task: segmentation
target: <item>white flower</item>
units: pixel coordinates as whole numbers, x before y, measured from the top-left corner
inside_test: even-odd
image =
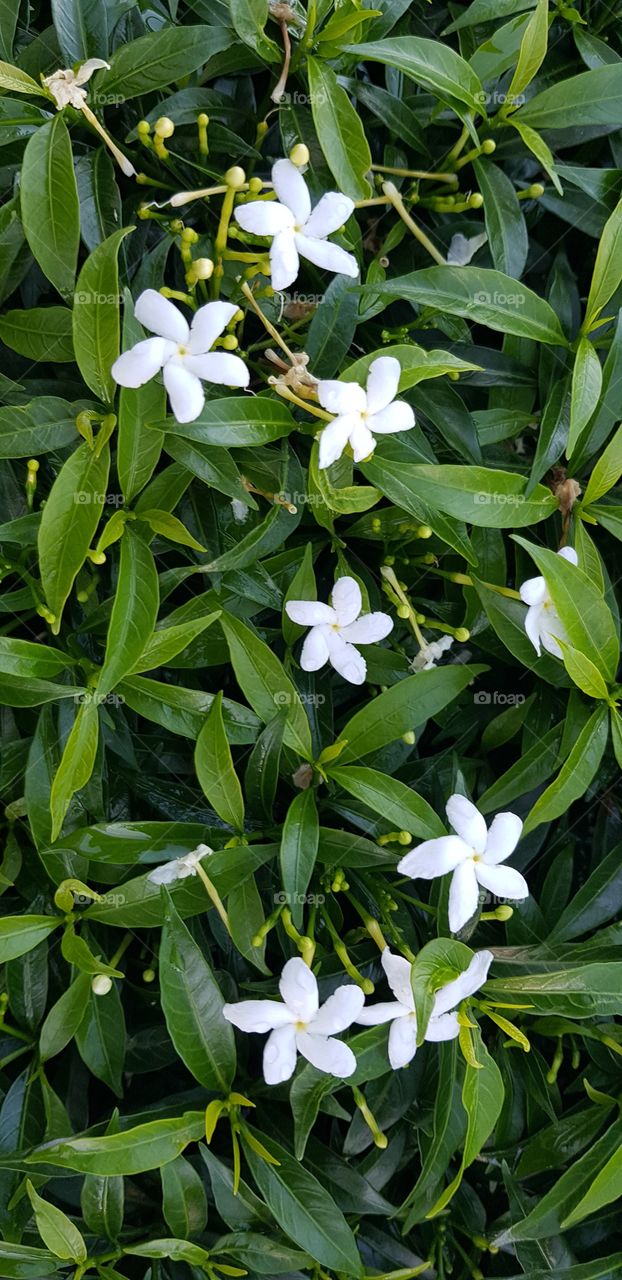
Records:
[[[404,957],[393,955],[388,948],[382,952],[382,963],[390,987],[395,997],[395,1002],[382,1003],[364,1008],[356,1019],[359,1024],[370,1026],[391,1022],[388,1047],[390,1065],[395,1070],[407,1066],[413,1059],[417,1046],[417,1023],[411,979],[412,966]],[[455,1007],[481,987],[485,981],[493,956],[489,950],[474,954],[468,968],[436,993],[432,1012],[425,1035],[425,1040],[437,1042],[456,1038],[459,1033],[459,1023]]]
[[[53,98],[59,110],[69,105],[78,110],[82,109],[87,96],[86,91],[82,86],[88,82],[95,71],[102,69],[110,69],[110,64],[100,58],[91,58],[84,62],[75,73],[72,69],[58,70],[51,75],[43,78],[43,83]]]
[[[279,201],[259,200],[235,208],[235,219],[243,229],[256,235],[273,237],[270,249],[271,277],[273,288],[277,291],[285,289],[296,280],[300,269],[299,256],[303,257],[319,267],[355,278],[358,274],[358,267],[355,257],[326,239],[346,222],[353,212],[354,201],[340,193],[332,192],[324,194],[312,212],[309,189],[297,167],[289,159],[280,159],[272,168],[272,181]]]
[[[464,266],[469,264],[477,250],[485,244],[488,238],[485,232],[467,239],[462,233],[456,233],[452,238],[449,247],[446,260],[448,265]]]
[[[444,652],[448,650],[453,643],[454,637],[448,635],[444,635],[437,641],[433,641],[425,644],[414,658],[410,664],[412,672],[416,672],[433,668],[437,665],[437,660],[441,658]]]
[[[425,841],[407,853],[398,864],[397,871],[411,878],[431,879],[453,872],[449,898],[449,927],[455,934],[472,918],[478,907],[480,885],[496,897],[521,900],[529,896],[529,889],[523,876],[516,869],[500,866],[513,852],[520,838],[523,824],[519,817],[509,812],[497,814],[488,830],[484,819],[474,804],[458,793],[449,798],[446,807],[447,819],[457,834]]]
[[[304,642],[300,663],[304,671],[317,671],[328,661],[335,671],[352,684],[360,685],[365,681],[367,667],[365,660],[355,647],[355,643],[372,644],[384,639],[393,628],[393,621],[388,615],[378,612],[361,615],[362,601],[360,588],[354,579],[346,576],[336,580],[331,596],[332,605],[311,601],[288,601],[285,606],[288,617],[297,624],[311,628]]]
[[[361,989],[353,984],[341,985],[320,1008],[317,981],[311,970],[301,958],[292,958],[285,965],[278,985],[283,1003],[272,1000],[254,1000],[224,1005],[223,1012],[226,1019],[241,1031],[256,1033],[271,1032],[264,1048],[263,1063],[264,1078],[267,1084],[278,1084],[290,1079],[294,1071],[298,1052],[320,1071],[342,1078],[351,1076],[356,1068],[356,1058],[351,1049],[332,1036],[349,1028],[361,1012],[365,1000]]]
[[[167,390],[173,414],[178,422],[183,423],[195,420],[201,412],[205,399],[200,379],[228,386],[247,387],[250,375],[241,358],[225,351],[212,352],[211,348],[239,308],[235,304],[220,301],[207,303],[195,313],[190,326],[177,307],[154,289],[147,289],[137,298],[134,314],[139,323],[158,336],[138,342],[133,348],[119,356],[112,366],[112,376],[119,385],[132,388],[140,387],[162,370],[164,386]]]
[[[71,106],[82,113],[100,135],[114,156],[122,171],[127,176],[135,176],[136,170],[115,144],[88,105],[86,91],[82,86],[87,83],[95,71],[102,69],[110,69],[110,64],[100,58],[91,58],[84,62],[77,70],[65,69],[57,71],[48,77],[43,77],[43,83],[56,104],[58,110],[62,110],[67,106]]]
[[[551,599],[544,577],[539,576],[525,581],[520,587],[520,598],[529,606],[524,622],[525,630],[538,655],[541,656],[541,645],[548,652],[558,658],[562,658],[562,650],[557,640],[567,642],[568,638],[565,628]],[[578,565],[578,555],[571,547],[564,547],[557,553],[574,565]]]
[[[198,866],[202,858],[213,853],[212,849],[204,844],[199,844],[196,849],[187,854],[163,864],[154,869],[147,877],[149,881],[155,884],[168,884],[198,874]]]
[[[319,467],[326,468],[339,458],[348,443],[352,449],[354,460],[359,462],[373,453],[376,443],[374,434],[394,433],[413,428],[415,421],[413,410],[405,401],[395,399],[402,367],[394,357],[383,356],[370,363],[365,390],[358,383],[333,380],[320,381],[317,388],[319,402],[326,410],[337,415],[321,432],[319,448]]]

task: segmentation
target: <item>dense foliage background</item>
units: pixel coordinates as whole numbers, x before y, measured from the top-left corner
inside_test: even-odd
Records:
[[[619,4],[557,1],[319,0],[270,5],[264,0],[50,0],[1,0],[0,404],[2,801],[0,1275],[31,1280],[63,1271],[155,1280],[189,1274],[303,1277],[517,1277],[598,1280],[622,1275],[618,1229],[622,1190],[620,909],[622,735],[617,703],[622,343],[622,56]],[[300,1059],[292,1081],[270,1086],[261,1078],[262,1039],[233,1031],[222,1002],[278,998],[278,975],[292,956],[312,962],[323,1000],[345,981],[363,989],[369,1004],[389,998],[380,954],[386,946],[414,961],[412,995],[421,1046],[406,1070],[390,1069],[386,1025],[346,1030],[357,1072],[342,1080]],[[112,363],[146,335],[132,312],[143,291],[166,289],[184,314],[220,296],[237,307],[219,347],[245,360],[250,390],[205,384],[206,406],[190,423],[175,421],[159,378],[118,390]],[[485,892],[456,936],[448,926],[449,875],[413,880],[395,870],[407,849],[444,836],[446,800],[467,795],[486,817],[508,809],[526,822],[511,865],[526,876],[531,896],[509,904]],[[283,291],[270,286],[269,242],[243,230],[231,212],[269,193],[273,162],[293,154],[314,199],[337,190],[357,205],[333,242],[357,258],[360,280],[303,262],[297,281]],[[416,426],[379,439],[372,458],[319,466],[316,433],[332,415],[318,408],[314,379],[360,382],[379,355],[396,357]],[[394,628],[381,643],[365,645],[366,682],[300,667],[302,627],[287,615],[287,601],[328,601],[336,578],[358,581],[364,610],[388,613]],[[484,949],[494,956],[485,987],[460,1006],[458,1038],[423,1044],[434,995]],[[518,588],[538,574],[564,643],[538,657]],[[175,193],[215,188],[211,195],[169,203]],[[213,852],[155,873],[203,845]],[[48,79],[96,58],[83,76]],[[554,553],[572,546],[579,565]]]

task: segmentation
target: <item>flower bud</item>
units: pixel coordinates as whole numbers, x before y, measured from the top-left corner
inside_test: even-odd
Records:
[[[310,155],[308,147],[302,143],[297,143],[292,149],[289,154],[290,161],[297,167],[303,167],[309,163]]]
[[[464,643],[469,640],[470,636],[470,632],[467,628],[461,627],[455,630],[454,635],[455,639],[460,643]]]
[[[109,993],[112,987],[112,980],[108,975],[100,974],[92,978],[91,989],[94,995],[99,996],[103,996]]]
[[[245,184],[246,178],[244,170],[239,166],[234,166],[227,170],[224,176],[224,183],[229,187],[238,190]]]
[[[143,971],[142,978],[144,983],[148,984],[152,983],[155,979],[156,975],[154,970],[152,968],[148,968]]]
[[[484,199],[481,193],[474,193],[468,198],[468,203],[469,207],[476,209],[481,208],[484,203]]]
[[[205,113],[200,113],[197,119],[197,124],[202,128],[206,128],[209,123],[209,116]]]
[[[408,731],[402,735],[402,741],[407,745],[414,745],[416,741],[416,736],[413,730]]]
[[[170,118],[162,116],[155,122],[154,131],[159,138],[169,138],[173,135],[175,128],[174,122]]]
[[[224,336],[221,343],[222,348],[227,351],[232,351],[236,350],[238,346],[238,342],[237,337],[231,333]]]
[[[260,178],[256,177],[252,177],[249,181],[249,193],[255,195],[260,193],[263,189],[263,182]]]
[[[496,142],[492,139],[486,139],[483,143],[481,148],[482,154],[486,155],[490,155],[494,153],[496,149]]]
[[[139,121],[137,125],[137,132],[142,141],[143,137],[147,137],[150,135],[151,127],[149,121],[144,119]]]
[[[196,279],[207,280],[213,275],[214,264],[212,260],[204,257],[195,260],[193,264],[193,273]]]

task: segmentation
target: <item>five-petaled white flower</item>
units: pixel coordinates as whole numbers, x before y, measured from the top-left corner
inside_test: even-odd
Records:
[[[354,256],[326,239],[346,222],[353,212],[354,202],[339,192],[325,193],[312,211],[308,186],[298,168],[289,159],[280,159],[272,167],[272,181],[278,200],[257,200],[235,208],[235,218],[242,229],[256,235],[273,237],[270,249],[271,279],[273,288],[278,291],[286,288],[296,280],[299,272],[299,256],[304,257],[316,266],[355,278],[358,274],[358,266]]]
[[[413,1059],[417,1046],[417,1023],[411,979],[412,964],[403,957],[394,955],[387,949],[382,952],[382,964],[395,1001],[365,1007],[356,1019],[359,1024],[370,1026],[391,1022],[388,1045],[389,1061],[394,1070],[407,1066]],[[473,994],[485,981],[493,956],[490,951],[483,951],[473,955],[468,968],[436,993],[432,1012],[425,1035],[425,1040],[435,1042],[457,1038],[459,1032],[459,1022],[455,1010],[461,1001]]]
[[[49,76],[43,78],[43,84],[53,99],[59,111],[68,106],[82,112],[91,125],[95,128],[111,151],[125,176],[135,176],[136,169],[115,144],[88,105],[86,91],[83,86],[88,82],[95,71],[102,69],[110,69],[110,64],[99,58],[87,59],[76,71],[70,68],[56,71]]]
[[[520,587],[520,595],[523,602],[529,606],[524,622],[525,630],[538,655],[541,656],[541,645],[548,652],[559,659],[563,656],[561,647],[558,641],[567,642],[568,638],[566,630],[552,601],[544,577],[539,576],[525,581]],[[576,551],[569,547],[564,547],[557,553],[573,565],[578,566],[578,557]]]
[[[131,388],[141,387],[161,370],[175,419],[181,423],[193,421],[199,416],[206,400],[200,379],[227,386],[246,387],[250,378],[249,371],[240,357],[224,351],[211,352],[211,348],[238,310],[234,304],[222,301],[210,302],[198,309],[189,325],[177,307],[154,289],[147,289],[137,298],[134,314],[139,323],[159,336],[141,341],[118,357],[112,367],[112,376],[119,385]]]
[[[354,984],[341,985],[320,1008],[317,980],[311,970],[299,957],[288,960],[284,967],[278,984],[283,1003],[272,1000],[253,1000],[223,1005],[223,1016],[241,1031],[259,1033],[270,1032],[263,1054],[263,1072],[267,1084],[276,1084],[289,1080],[294,1071],[298,1052],[320,1071],[342,1078],[351,1076],[356,1068],[356,1058],[351,1049],[333,1036],[348,1029],[361,1012],[364,1001],[362,990]]]
[[[317,388],[319,402],[326,410],[337,415],[321,432],[319,448],[319,467],[326,468],[339,458],[348,443],[352,449],[354,460],[359,462],[373,453],[376,445],[374,434],[389,434],[411,429],[415,422],[414,412],[406,402],[396,399],[401,369],[399,361],[393,357],[383,355],[369,365],[366,390],[357,383],[332,380],[320,381]]]
[[[205,844],[199,844],[196,849],[187,854],[163,864],[154,869],[147,877],[149,881],[155,884],[168,884],[198,874],[198,866],[203,857],[213,854],[213,850]]]
[[[509,812],[497,814],[488,830],[484,818],[474,804],[461,795],[453,794],[446,804],[447,817],[456,834],[425,841],[407,853],[398,864],[397,871],[411,878],[431,879],[453,872],[449,898],[449,927],[456,934],[474,915],[478,906],[480,885],[497,897],[504,899],[521,900],[529,896],[528,884],[516,869],[500,866],[513,852],[519,840],[523,824],[519,817]]]
[[[387,614],[377,612],[361,615],[362,601],[361,591],[355,579],[347,576],[337,579],[331,594],[331,605],[314,601],[288,601],[285,606],[288,617],[295,623],[312,628],[304,641],[300,662],[304,671],[317,671],[328,661],[335,671],[352,684],[360,685],[365,681],[367,667],[365,660],[354,646],[358,643],[371,644],[384,639],[393,628],[393,621]]]

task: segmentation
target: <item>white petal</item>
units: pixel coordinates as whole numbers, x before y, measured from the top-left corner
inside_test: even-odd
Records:
[[[425,841],[407,853],[396,866],[398,872],[411,878],[432,879],[452,871],[469,856],[469,848],[458,836],[450,835]]]
[[[340,1078],[346,1078],[352,1075],[356,1069],[356,1057],[350,1048],[338,1040],[304,1032],[298,1032],[296,1038],[298,1050],[316,1069]]]
[[[168,394],[173,414],[176,420],[181,423],[193,421],[199,416],[204,406],[205,398],[201,383],[197,377],[184,368],[182,364],[169,360],[163,370],[163,381]]]
[[[247,1033],[263,1033],[288,1024],[293,1025],[294,1019],[286,1005],[276,1001],[268,1000],[249,1000],[223,1005],[223,1015],[225,1019],[240,1030]]]
[[[460,864],[453,873],[450,889],[449,900],[449,926],[452,933],[457,933],[476,913],[479,902],[479,891],[474,862],[470,857]]]
[[[521,836],[523,824],[521,819],[513,813],[507,812],[496,815],[489,829],[484,859],[486,864],[491,865],[503,862],[512,854]]]
[[[341,576],[335,582],[331,595],[331,603],[336,613],[338,622],[340,627],[346,627],[359,617],[362,606],[362,598],[359,586],[355,579],[349,576]]]
[[[330,192],[323,195],[304,224],[302,229],[305,236],[322,239],[337,231],[347,222],[355,207],[353,200],[340,193]]]
[[[320,405],[330,413],[348,415],[365,412],[367,404],[367,399],[365,391],[358,383],[332,380],[320,380],[316,388]]]
[[[343,415],[336,418],[321,431],[319,442],[319,469],[325,469],[339,458],[347,444],[352,427],[354,415]]]
[[[524,625],[527,636],[535,648],[538,658],[541,654],[541,625],[543,609],[541,605],[535,605],[528,608],[527,612],[524,619]]]
[[[414,999],[411,982],[412,965],[405,957],[391,953],[388,947],[382,953],[381,961],[390,987],[397,1001],[403,1006],[414,1011]]]
[[[459,794],[454,794],[449,799],[446,806],[446,812],[448,820],[451,825],[464,842],[481,854],[486,847],[487,829],[485,820],[474,804],[465,797]]]
[[[321,669],[329,659],[329,650],[324,627],[318,626],[312,628],[305,639],[301,653],[300,662],[302,670],[311,672]]]
[[[439,1016],[432,1016],[429,1021],[425,1036],[425,1041],[438,1042],[454,1039],[459,1035],[460,1027],[456,1013],[445,1013]]]
[[[111,373],[116,383],[122,387],[137,388],[143,385],[157,374],[175,349],[174,345],[162,338],[150,338],[139,342],[133,347],[119,356],[112,366]]]
[[[368,427],[364,425],[362,420],[357,420],[349,436],[349,441],[353,454],[353,458],[355,462],[360,462],[369,457],[374,451],[376,442]]]
[[[489,866],[481,862],[475,865],[477,878],[480,884],[497,898],[515,900],[523,900],[529,896],[529,889],[526,881],[519,871],[513,868],[501,865],[495,866]]]
[[[354,256],[335,244],[325,240],[318,240],[299,233],[295,233],[295,241],[297,249],[300,255],[318,267],[354,278],[358,277],[359,271],[358,265]]]
[[[285,230],[293,229],[295,220],[289,208],[278,202],[266,200],[252,202],[238,206],[234,212],[235,219],[242,229],[259,236],[274,236]]]
[[[308,1022],[317,1012],[319,1003],[317,982],[311,970],[300,957],[296,957],[288,960],[283,969],[279,983],[279,988],[282,998],[290,1011],[301,1021]]]
[[[524,603],[531,606],[541,604],[546,597],[547,593],[545,578],[538,576],[527,580],[520,585],[519,592],[520,596]]]
[[[367,406],[369,414],[378,414],[394,400],[398,390],[401,368],[399,361],[394,357],[385,356],[378,358],[371,363],[369,367],[367,382]]]
[[[267,1084],[274,1085],[284,1082],[291,1078],[295,1068],[297,1056],[296,1033],[294,1024],[290,1024],[273,1030],[265,1044],[263,1056],[263,1066],[264,1078]]]
[[[189,340],[189,350],[194,355],[203,354],[209,351],[217,338],[221,335],[227,325],[232,319],[238,309],[234,304],[221,301],[214,301],[199,308],[192,319]]]
[[[110,69],[110,64],[99,58],[90,58],[83,63],[75,74],[75,84],[82,85],[86,83],[97,70],[104,69]]]
[[[394,1002],[382,1002],[362,1009],[356,1020],[358,1024],[369,1026],[380,1025],[405,1016],[411,1011],[400,1003],[396,1001]]]
[[[215,384],[243,388],[248,386],[250,379],[250,374],[243,360],[238,356],[222,351],[217,351],[200,355],[190,355],[185,358],[184,364],[188,372],[199,378],[206,380]]]
[[[457,1007],[462,1000],[475,993],[485,982],[493,956],[490,951],[485,950],[474,954],[468,966],[458,977],[441,988],[436,994],[432,1016],[435,1018]]]
[[[273,288],[278,292],[285,289],[296,281],[299,271],[299,258],[294,235],[291,231],[285,230],[275,236],[270,249],[271,279]]]
[[[578,556],[575,550],[570,547],[564,547],[559,550],[557,554],[576,566],[578,565]]]
[[[135,304],[134,311],[135,318],[139,323],[152,332],[177,344],[187,344],[189,337],[189,326],[184,317],[176,306],[154,289],[147,289],[141,293]]]
[[[388,1051],[391,1067],[395,1070],[401,1069],[409,1064],[415,1056],[417,1045],[417,1025],[413,1015],[403,1018],[397,1019],[392,1023],[389,1034]]]
[[[297,225],[303,225],[309,217],[311,210],[311,202],[307,184],[299,169],[288,159],[281,159],[274,164],[271,175],[273,184],[278,198],[293,214]]]
[[[566,630],[557,612],[553,607],[542,608],[540,619],[540,638],[545,649],[555,657],[562,658],[563,652],[558,642],[560,639],[566,643],[568,639]]]
[[[336,620],[335,610],[323,602],[300,600],[301,601],[290,601],[285,604],[286,615],[295,623],[303,626],[314,626],[324,624],[333,624]]]
[[[326,637],[329,651],[329,661],[335,671],[351,684],[362,685],[365,680],[367,668],[365,660],[355,647],[345,642],[335,631],[329,633]]]
[[[389,434],[411,429],[415,424],[415,416],[411,406],[404,401],[398,400],[393,402],[384,409],[367,417],[366,425],[373,434]]]
[[[376,643],[385,638],[393,630],[393,620],[387,615],[381,612],[376,612],[363,615],[346,627],[341,629],[342,638],[349,642],[357,644],[369,644]]]
[[[364,995],[360,987],[355,984],[345,984],[336,989],[332,996],[327,999],[310,1023],[310,1030],[313,1035],[333,1035],[348,1029],[357,1018],[364,1005]]]
[[[178,873],[179,869],[179,859],[174,859],[165,863],[151,871],[147,877],[148,881],[155,884],[167,884],[175,882],[179,877]]]
[[[467,239],[462,233],[457,233],[452,237],[447,254],[447,261],[448,265],[464,266],[469,264],[477,250],[484,245],[488,239],[486,232]]]

